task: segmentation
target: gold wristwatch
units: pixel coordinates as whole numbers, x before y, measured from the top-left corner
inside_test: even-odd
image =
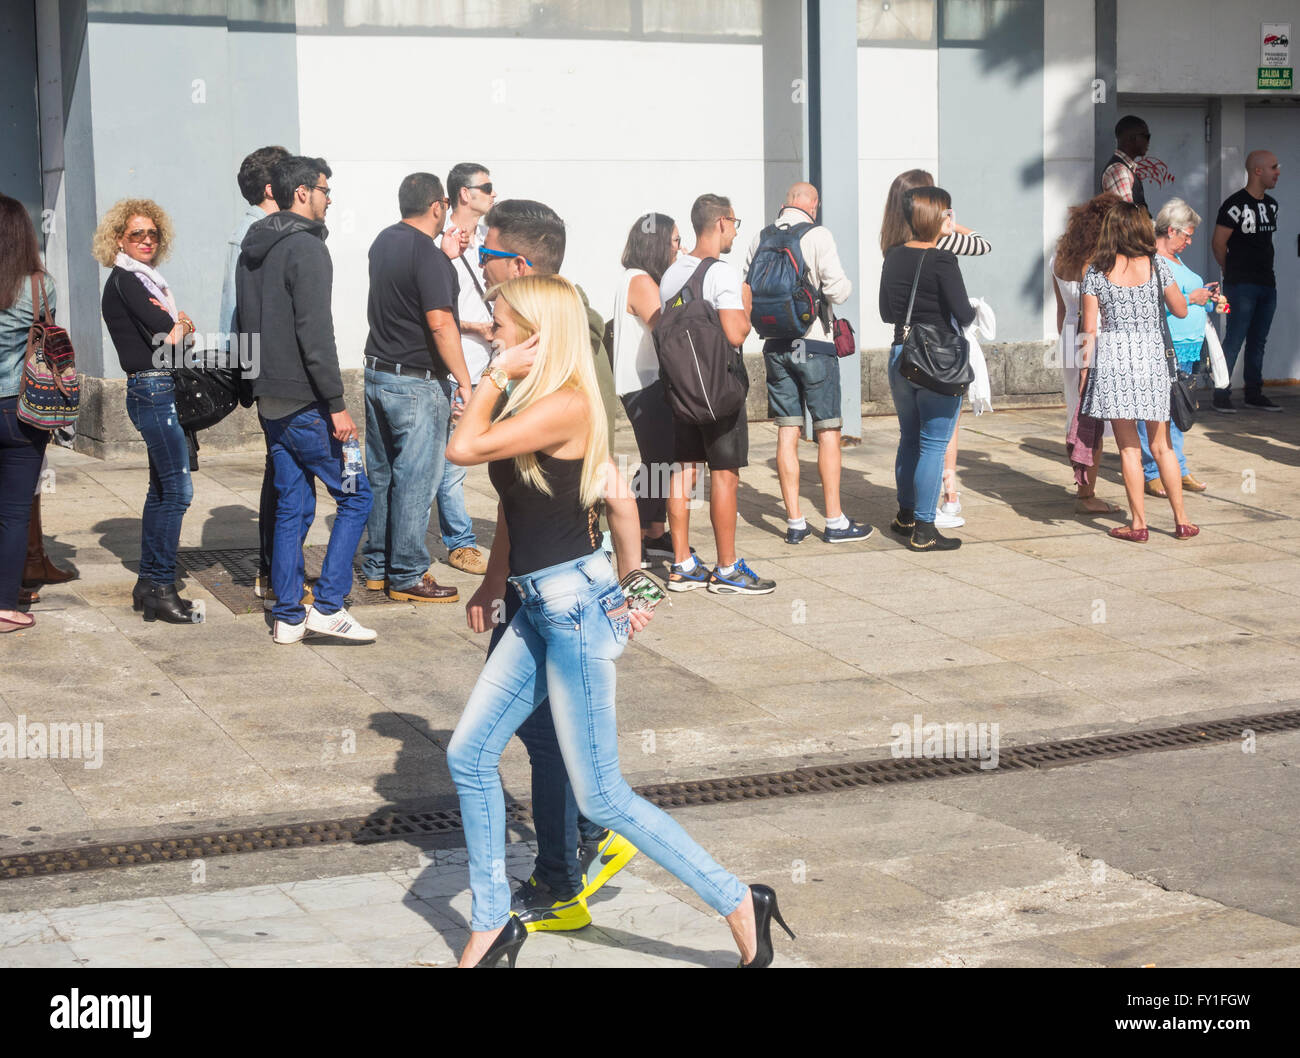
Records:
[[[506,373],[500,368],[496,368],[489,372],[488,377],[491,382],[502,392],[506,392],[510,380]]]

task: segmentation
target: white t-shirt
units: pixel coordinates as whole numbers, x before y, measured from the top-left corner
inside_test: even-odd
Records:
[[[626,269],[614,305],[613,352],[613,368],[616,395],[622,396],[639,391],[653,384],[659,377],[659,364],[652,331],[637,314],[628,311],[629,289],[634,277],[649,275],[643,269]]]
[[[718,310],[745,310],[742,295],[742,278],[736,267],[725,261],[720,260],[707,273],[703,286],[704,297]],[[666,271],[660,283],[661,304],[666,306],[690,280],[703,261],[684,252]]]
[[[459,283],[458,313],[461,323],[491,323],[493,316],[480,294],[480,289],[486,289],[483,275],[477,264],[478,251],[486,236],[486,227],[480,222],[472,233],[469,246],[459,257],[451,262]],[[493,351],[489,340],[461,330],[462,345],[472,385],[477,385],[490,360]],[[454,226],[449,216],[444,231]],[[454,376],[447,376],[454,381]]]

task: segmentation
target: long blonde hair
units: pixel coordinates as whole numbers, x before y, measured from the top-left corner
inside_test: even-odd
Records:
[[[604,408],[595,373],[586,311],[575,287],[561,276],[532,274],[506,281],[489,294],[503,298],[517,318],[521,341],[540,333],[537,355],[530,373],[516,384],[498,418],[517,414],[541,399],[568,387],[577,391],[588,403],[589,413],[581,479],[581,501],[585,507],[592,507],[604,496],[605,468],[610,455]],[[535,452],[515,456],[515,467],[520,477],[545,495],[552,495]]]

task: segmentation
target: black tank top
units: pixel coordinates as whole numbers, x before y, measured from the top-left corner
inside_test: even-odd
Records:
[[[510,539],[509,569],[512,576],[523,576],[551,566],[589,556],[600,547],[601,540],[596,509],[582,506],[581,497],[582,460],[565,460],[539,453],[537,457],[543,474],[552,491],[550,497],[539,492],[518,475],[513,457],[489,463],[489,477],[502,502]]]

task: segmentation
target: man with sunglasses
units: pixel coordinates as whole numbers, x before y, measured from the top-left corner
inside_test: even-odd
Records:
[[[468,234],[463,251],[452,262],[459,284],[458,306],[461,338],[471,386],[477,386],[492,354],[492,315],[484,297],[486,285],[477,257],[486,231],[481,220],[492,207],[496,198],[489,171],[477,162],[462,162],[453,167],[447,178],[447,194],[452,206],[444,233]],[[439,529],[448,553],[448,564],[464,572],[481,576],[487,571],[487,561],[478,545],[472,522],[465,505],[464,484],[468,468],[447,461],[437,495]],[[450,401],[453,397],[455,379],[448,376],[442,381]],[[460,407],[453,405],[447,431],[448,440]]]
[[[378,635],[352,618],[342,604],[352,585],[352,560],[371,509],[371,490],[364,471],[344,476],[343,444],[357,440],[357,429],[346,407],[332,320],[332,263],[326,244],[325,216],[331,201],[330,168],[322,158],[290,156],[272,167],[271,186],[280,211],[252,225],[242,244],[236,279],[238,330],[260,336],[261,370],[250,382],[274,463],[277,500],[270,582],[276,596],[273,640],[280,644],[298,643],[309,632],[360,642],[373,642]],[[301,605],[304,568],[303,543],[314,517],[313,477],[323,483],[338,506],[326,556],[310,608]]]
[[[532,808],[539,853],[530,877],[514,893],[511,908],[528,930],[567,931],[583,928],[592,921],[586,900],[637,855],[636,847],[615,832],[598,827],[580,815],[559,748],[548,698],[544,700],[517,731],[529,754],[532,770]],[[486,234],[478,253],[487,290],[517,276],[559,274],[567,247],[565,223],[549,206],[530,200],[506,200],[494,206],[485,219]],[[504,614],[493,629],[488,653],[495,647],[521,605],[519,594],[506,590],[508,548],[492,548],[484,581],[467,606],[470,629],[487,627],[499,612],[498,601],[504,599]],[[577,288],[587,309],[595,369],[608,420],[612,452],[615,398],[611,363],[603,345],[604,320],[590,309],[585,293]],[[499,511],[498,532],[503,524]]]
[[[361,563],[367,589],[384,590],[392,600],[422,603],[454,603],[460,599],[456,588],[439,585],[431,573],[426,537],[433,501],[443,478],[452,395],[467,402],[471,383],[462,346],[458,312],[458,280],[449,256],[460,253],[463,243],[450,231],[440,251],[434,240],[444,232],[449,204],[438,176],[413,172],[402,181],[397,196],[402,219],[379,233],[369,250],[369,333],[365,349],[366,463],[375,497]],[[455,386],[443,385],[450,372]]]

